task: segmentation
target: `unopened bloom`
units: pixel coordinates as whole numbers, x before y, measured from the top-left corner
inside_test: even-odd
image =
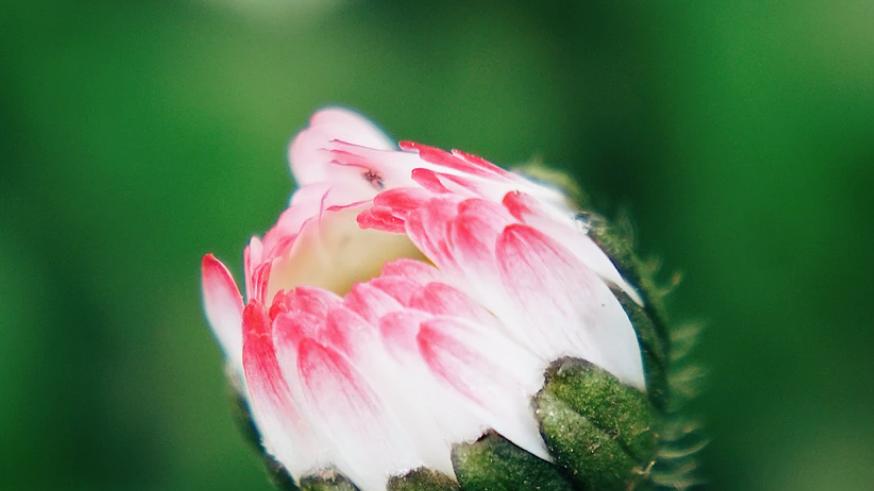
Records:
[[[354,112],[328,108],[315,114],[307,127],[292,142],[288,156],[298,188],[274,226],[262,237],[253,237],[244,251],[245,301],[227,268],[210,254],[202,258],[204,297],[208,319],[240,381],[265,450],[295,478],[333,467],[365,491],[384,490],[388,479],[422,467],[453,477],[452,445],[475,440],[490,430],[545,461],[553,461],[530,400],[544,385],[544,370],[559,358],[582,359],[638,393],[646,391],[641,350],[634,327],[618,295],[642,306],[642,300],[575,216],[576,211],[560,191],[511,173],[479,157],[455,150],[450,152],[411,142],[392,143],[380,130]]]

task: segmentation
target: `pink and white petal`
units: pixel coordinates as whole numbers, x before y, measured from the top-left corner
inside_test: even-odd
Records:
[[[286,297],[286,304],[289,311],[307,313],[315,316],[322,317],[326,316],[329,310],[342,302],[342,298],[332,292],[319,288],[307,286],[300,286],[290,291]]]
[[[543,371],[547,364],[492,328],[454,318],[435,318],[421,324],[417,340],[422,359],[435,377],[454,389],[461,397],[466,409],[478,416],[486,426],[494,429],[520,447],[546,460],[551,460],[540,435],[537,422],[530,408],[530,400],[543,384]]]
[[[327,108],[317,112],[311,117],[309,126],[298,134],[289,146],[289,158],[293,175],[298,184],[302,186],[316,182],[328,180],[333,156],[326,150],[335,139],[377,149],[392,149],[392,142],[374,124],[355,112],[340,108]]]
[[[552,347],[552,353],[545,353],[551,360],[566,355],[581,357],[609,371],[625,383],[641,389],[645,388],[641,356],[637,338],[631,323],[619,302],[602,279],[579,261],[575,256],[549,237],[527,225],[509,225],[503,232],[497,243],[496,253],[506,291],[519,307],[520,315],[537,335],[546,339]]]
[[[385,328],[392,318],[404,312],[393,312],[382,317],[380,329],[375,328],[350,310],[341,305],[330,312],[327,323],[328,330],[335,330],[348,348],[343,352],[349,361],[368,383],[377,397],[382,403],[382,414],[389,424],[406,437],[405,441],[416,449],[414,453],[426,467],[452,474],[450,444],[460,440],[448,438],[459,433],[465,422],[462,415],[455,415],[456,410],[446,407],[446,399],[438,396],[430,376],[421,370],[415,342],[415,332],[385,332]],[[405,347],[392,347],[391,343],[399,340],[390,337],[394,334],[402,336]],[[419,322],[413,318],[408,327],[416,330]],[[428,318],[423,312],[413,313],[418,320]],[[410,370],[410,361],[418,365],[420,371]],[[469,438],[474,433],[467,428],[464,435]],[[393,349],[401,351],[389,357]],[[440,424],[440,418],[446,419],[445,424]],[[471,422],[469,414],[466,421]]]
[[[404,220],[396,216],[390,208],[378,206],[373,206],[357,215],[356,219],[359,226],[363,229],[373,229],[385,232],[394,233],[404,233]]]
[[[459,152],[451,153],[438,148],[410,141],[401,141],[398,146],[404,150],[417,153],[421,159],[427,162],[447,169],[451,169],[458,172],[488,179],[505,179],[506,172],[501,172],[501,170],[493,165],[485,165],[485,160],[469,158],[467,154],[463,154]]]
[[[492,174],[510,179],[512,175],[504,169],[494,164],[479,156],[462,151],[463,150],[454,149],[450,151],[455,156],[461,158],[472,165],[480,167]]]
[[[401,218],[405,217],[412,211],[424,206],[432,194],[425,190],[414,187],[403,187],[390,189],[380,193],[373,199],[374,206],[388,208],[397,216]]]
[[[371,383],[348,359],[335,350],[309,339],[303,339],[298,347],[298,373],[302,383],[303,391],[313,421],[334,445],[336,466],[363,490],[383,490],[390,476],[425,464],[415,444],[397,416]]]
[[[419,357],[418,347],[416,340],[421,323],[431,319],[432,315],[428,313],[411,309],[390,312],[380,318],[378,322],[378,327],[382,341],[386,349],[399,363],[408,365],[417,361]]]
[[[569,212],[561,210],[539,201],[529,194],[518,191],[514,191],[504,195],[503,204],[514,217],[550,236],[555,240],[564,244],[571,251],[588,267],[604,279],[626,293],[638,304],[642,306],[642,300],[637,292],[621,275],[616,267],[605,253],[591,238],[588,234],[588,229],[582,228]]]
[[[382,317],[379,326],[382,342],[366,360],[382,364],[382,369],[371,369],[368,373],[382,373],[379,387],[386,389],[386,399],[394,400],[394,407],[403,408],[398,414],[408,434],[412,435],[422,457],[430,467],[452,475],[451,463],[448,459],[453,443],[472,440],[480,436],[489,426],[483,419],[472,411],[459,393],[434,376],[424,363],[419,351],[417,338],[421,324],[433,317],[429,313],[413,310],[393,312]],[[383,356],[386,352],[392,356]]]
[[[451,194],[451,190],[445,186],[443,182],[438,178],[437,173],[429,169],[420,167],[414,169],[411,174],[413,180],[424,189],[433,193],[442,194]]]
[[[273,321],[273,327],[274,333],[280,332],[284,337],[281,342],[291,342],[296,345],[303,337],[311,337],[315,339],[320,339],[325,331],[326,318],[322,316],[298,312],[286,312],[277,315]],[[280,342],[278,338],[273,341],[279,346]]]
[[[449,225],[449,237],[453,255],[460,258],[462,264],[474,266],[491,268],[494,264],[494,252],[496,240],[504,227],[512,222],[512,218],[500,205],[480,199],[468,199],[458,204],[458,214]]]
[[[455,261],[448,244],[447,235],[449,223],[457,214],[457,204],[458,200],[452,197],[431,198],[423,207],[410,213],[406,220],[406,234],[415,245],[428,259],[442,270],[455,268]]]
[[[325,202],[332,188],[330,183],[317,183],[310,185],[304,186],[296,190],[292,196],[290,207],[282,213],[272,228],[267,231],[262,240],[263,246],[259,261],[266,261],[284,253],[292,244],[295,238],[300,232],[303,225],[311,218],[320,215],[325,206]]]
[[[206,314],[210,325],[226,356],[233,364],[240,374],[242,374],[242,350],[243,346],[242,331],[242,319],[243,301],[238,288],[226,266],[211,254],[207,254],[202,259],[202,291]]]
[[[512,222],[512,217],[498,204],[479,199],[460,200],[457,196],[441,195],[427,201],[424,206],[411,211],[406,221],[406,231],[411,240],[440,270],[445,282],[455,285],[501,319],[501,328],[518,341],[528,343],[535,347],[543,344],[545,340],[525,334],[528,326],[519,321],[517,312],[510,299],[504,292],[494,253],[494,246],[501,231],[506,224]]]
[[[398,301],[401,305],[408,306],[412,296],[419,288],[419,284],[414,279],[388,275],[390,276],[381,276],[368,282],[371,285],[383,291],[391,296]]]
[[[366,351],[366,347],[377,341],[378,335],[374,326],[368,322],[359,315],[341,304],[337,304],[327,314],[325,320],[325,327],[320,340],[325,345],[334,348],[349,358],[354,360],[361,359],[362,353]]]
[[[399,259],[386,263],[382,271],[382,276],[398,276],[405,277],[422,284],[432,281],[439,281],[442,277],[441,273],[434,267],[422,261],[410,259]]]
[[[263,244],[258,237],[252,237],[249,243],[244,250],[244,268],[246,295],[247,300],[255,299],[255,286],[254,281],[256,268],[262,264],[263,259]]]
[[[409,163],[404,161],[401,153],[393,151],[379,151],[355,145],[339,140],[333,140],[327,150],[331,155],[329,180],[336,181],[343,179],[349,182],[366,183],[371,190],[379,191],[411,184]]]
[[[256,267],[252,275],[251,282],[253,291],[250,296],[249,300],[258,300],[259,302],[266,303],[272,296],[268,298],[269,293],[268,289],[273,263],[271,262],[264,262]]]
[[[271,324],[261,305],[256,301],[252,301],[246,308],[243,315],[244,323],[243,362],[249,405],[266,450],[288,469],[291,474],[298,476],[305,472],[313,470],[327,463],[326,456],[315,443],[311,430],[305,422],[294,401],[278,364],[271,333]]]
[[[354,348],[350,334],[356,334],[364,328],[369,327],[365,320],[343,306],[343,299],[330,291],[309,287],[298,287],[289,292],[280,292],[275,298],[271,313],[275,309],[280,312],[274,318],[274,332],[280,332],[292,338],[291,342],[296,345],[303,336],[348,354]]]
[[[360,283],[355,285],[349,293],[344,297],[344,305],[351,310],[356,313],[369,322],[375,325],[378,323],[380,318],[394,311],[403,310],[403,305],[386,292],[367,283]]]
[[[437,172],[431,169],[419,167],[413,170],[412,179],[426,190],[439,194],[454,194],[460,197],[500,197],[506,190],[505,184],[468,175],[458,175],[445,172]]]
[[[411,308],[421,310],[436,316],[452,316],[459,317],[489,325],[496,325],[500,322],[483,306],[475,301],[469,296],[456,288],[445,283],[437,282],[432,282],[415,291],[410,297],[408,303]]]

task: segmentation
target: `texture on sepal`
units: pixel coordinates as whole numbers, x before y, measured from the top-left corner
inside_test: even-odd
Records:
[[[678,285],[680,277],[674,274],[667,283],[655,279],[660,267],[658,260],[643,261],[635,254],[634,240],[629,219],[622,217],[610,225],[599,216],[591,220],[590,236],[610,257],[617,269],[636,286],[644,301],[644,307],[639,306],[623,295],[616,293],[636,329],[647,377],[647,392],[653,405],[660,411],[655,431],[658,442],[655,457],[646,479],[648,486],[654,489],[688,489],[702,484],[697,475],[697,455],[707,443],[701,435],[701,425],[688,414],[688,403],[697,396],[703,371],[689,358],[700,334],[700,324],[673,324],[668,317],[664,298]]]
[[[460,489],[458,483],[448,476],[439,472],[425,468],[418,468],[408,472],[401,476],[394,476],[388,480],[387,491],[457,491]]]
[[[664,410],[669,398],[668,375],[669,360],[668,355],[670,347],[667,339],[660,334],[655,322],[645,309],[638,305],[624,293],[613,290],[630,319],[637,335],[641,348],[641,352],[647,383],[647,395],[651,403],[660,410]]]
[[[534,403],[544,439],[556,461],[570,472],[576,482],[585,489],[598,490],[619,490],[636,488],[648,469],[654,445],[650,409],[644,394],[622,384],[611,375],[581,360],[563,359],[553,364],[547,371],[547,381],[542,390],[535,396]]]
[[[358,488],[354,485],[346,478],[332,469],[327,469],[318,472],[317,474],[305,476],[300,480],[300,487],[301,491],[358,491]]]
[[[475,442],[455,445],[452,452],[452,460],[456,475],[464,491],[520,491],[524,490],[545,491],[567,491],[575,489],[568,478],[555,466],[523,450],[491,430]]]
[[[642,392],[621,383],[612,375],[585,360],[564,358],[555,362],[547,369],[545,386],[541,392],[550,392],[581,416],[585,418],[621,445],[635,460],[646,461],[651,457],[655,446],[654,424],[652,412],[646,397]]]
[[[702,425],[694,418],[688,415],[687,405],[697,395],[700,381],[703,376],[702,370],[688,359],[701,327],[697,324],[683,324],[670,331],[671,347],[668,376],[670,398],[658,430],[659,436],[659,444],[650,478],[650,482],[654,489],[672,490],[684,490],[698,487],[703,483],[698,474],[697,456],[708,442],[702,435]]]

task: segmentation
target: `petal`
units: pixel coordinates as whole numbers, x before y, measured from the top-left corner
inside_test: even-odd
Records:
[[[434,267],[421,261],[410,259],[398,259],[385,264],[382,273],[383,276],[402,276],[413,280],[420,284],[424,284],[431,281],[436,281],[440,280],[442,276],[439,271]]]
[[[472,323],[450,318],[436,318],[422,323],[416,339],[423,359],[433,374],[456,390],[464,399],[469,410],[482,418],[483,422],[522,448],[546,460],[551,460],[539,433],[538,425],[530,408],[530,400],[543,384],[544,363],[493,329]]]
[[[258,301],[252,301],[244,311],[244,327],[243,362],[249,403],[265,449],[287,468],[292,475],[298,476],[307,471],[313,470],[326,462],[326,455],[314,443],[311,431],[297,408],[278,364],[272,338],[270,321]]]
[[[462,258],[465,263],[476,264],[486,261],[493,262],[496,238],[506,225],[512,222],[512,217],[499,205],[480,199],[468,199],[459,204],[457,217],[449,224],[449,235],[453,253]]]
[[[519,191],[513,191],[504,196],[503,203],[507,210],[516,218],[545,233],[563,244],[576,255],[578,259],[604,279],[626,293],[638,304],[642,306],[642,300],[636,291],[621,275],[616,267],[605,253],[591,238],[588,234],[588,230],[581,228],[570,213],[539,201],[530,195]]]
[[[290,145],[289,156],[292,172],[296,181],[301,186],[321,181],[328,180],[331,165],[332,155],[325,150],[333,140],[341,140],[377,149],[391,149],[392,144],[382,131],[362,116],[350,110],[339,108],[328,108],[319,111],[311,117],[309,126],[298,134]]]
[[[426,313],[413,310],[398,310],[387,314],[381,317],[378,322],[380,335],[389,353],[393,355],[397,361],[406,364],[418,361],[419,354],[416,339],[421,323],[433,317]]]
[[[242,317],[243,303],[241,295],[237,286],[226,266],[211,254],[207,254],[202,259],[202,282],[203,298],[206,314],[210,325],[215,335],[218,339],[227,357],[242,374]]]
[[[297,313],[306,313],[318,317],[322,317],[326,316],[330,309],[341,302],[341,298],[333,293],[323,289],[305,286],[295,288],[284,296],[284,304],[288,312]]]
[[[453,266],[454,259],[449,248],[447,237],[448,224],[457,214],[457,200],[450,197],[431,198],[424,206],[413,211],[408,217],[405,224],[407,234],[416,247],[432,262],[442,269]]]
[[[391,296],[402,305],[409,305],[411,297],[420,286],[414,279],[397,276],[381,276],[370,281],[369,284],[383,291]]]
[[[395,311],[403,310],[403,306],[393,297],[384,291],[368,283],[362,283],[354,286],[350,292],[345,296],[344,301],[345,306],[355,312],[371,323],[376,325],[381,317]]]
[[[496,251],[504,286],[511,297],[520,308],[520,313],[531,328],[549,341],[553,348],[552,360],[564,355],[581,357],[609,371],[625,383],[643,389],[645,385],[640,351],[636,335],[628,317],[616,298],[603,281],[565,249],[548,237],[528,225],[507,226],[497,243]]]
[[[258,237],[252,237],[249,243],[244,250],[244,268],[246,295],[249,300],[255,298],[255,270],[262,264],[263,250],[263,245]]]
[[[390,208],[374,206],[358,214],[356,218],[359,225],[362,229],[373,229],[386,232],[395,233],[404,233],[404,220],[395,216]]]
[[[452,191],[442,182],[437,173],[429,169],[423,168],[417,168],[412,171],[411,176],[414,181],[425,189],[434,193],[443,194],[448,194]]]
[[[474,175],[491,179],[498,178],[504,178],[507,173],[498,167],[488,163],[484,160],[480,158],[475,158],[471,155],[456,151],[452,153],[446,151],[438,148],[410,141],[401,141],[398,146],[404,150],[417,152],[424,161],[468,174]]]
[[[466,294],[456,288],[444,283],[432,282],[412,293],[407,304],[411,307],[438,316],[454,316],[476,321],[481,323],[494,325],[499,321],[484,307],[476,302]]]
[[[307,408],[308,418],[332,447],[332,460],[340,471],[351,479],[363,490],[383,490],[389,476],[424,464],[405,429],[398,427],[398,419],[367,377],[336,349],[320,343],[311,338],[304,337],[293,347],[296,351],[296,367],[283,363],[283,371],[287,377],[299,377],[302,396]]]

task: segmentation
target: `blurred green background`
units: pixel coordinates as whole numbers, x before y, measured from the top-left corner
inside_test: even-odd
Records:
[[[205,323],[200,304],[199,259],[212,250],[240,273],[242,247],[250,235],[267,229],[287,201],[291,187],[284,154],[287,143],[316,107],[337,103],[360,109],[399,138],[470,150],[507,165],[537,156],[574,174],[609,216],[626,210],[633,218],[641,252],[662,257],[666,272],[683,271],[684,281],[671,298],[674,318],[704,320],[708,326],[697,355],[711,374],[696,409],[707,420],[712,441],[702,461],[712,489],[783,490],[870,489],[874,480],[874,360],[869,351],[874,341],[870,309],[874,189],[874,2],[694,1],[464,4],[201,0],[140,2],[6,1],[0,20],[0,405],[0,489],[268,490],[260,463],[231,423],[219,352]]]

